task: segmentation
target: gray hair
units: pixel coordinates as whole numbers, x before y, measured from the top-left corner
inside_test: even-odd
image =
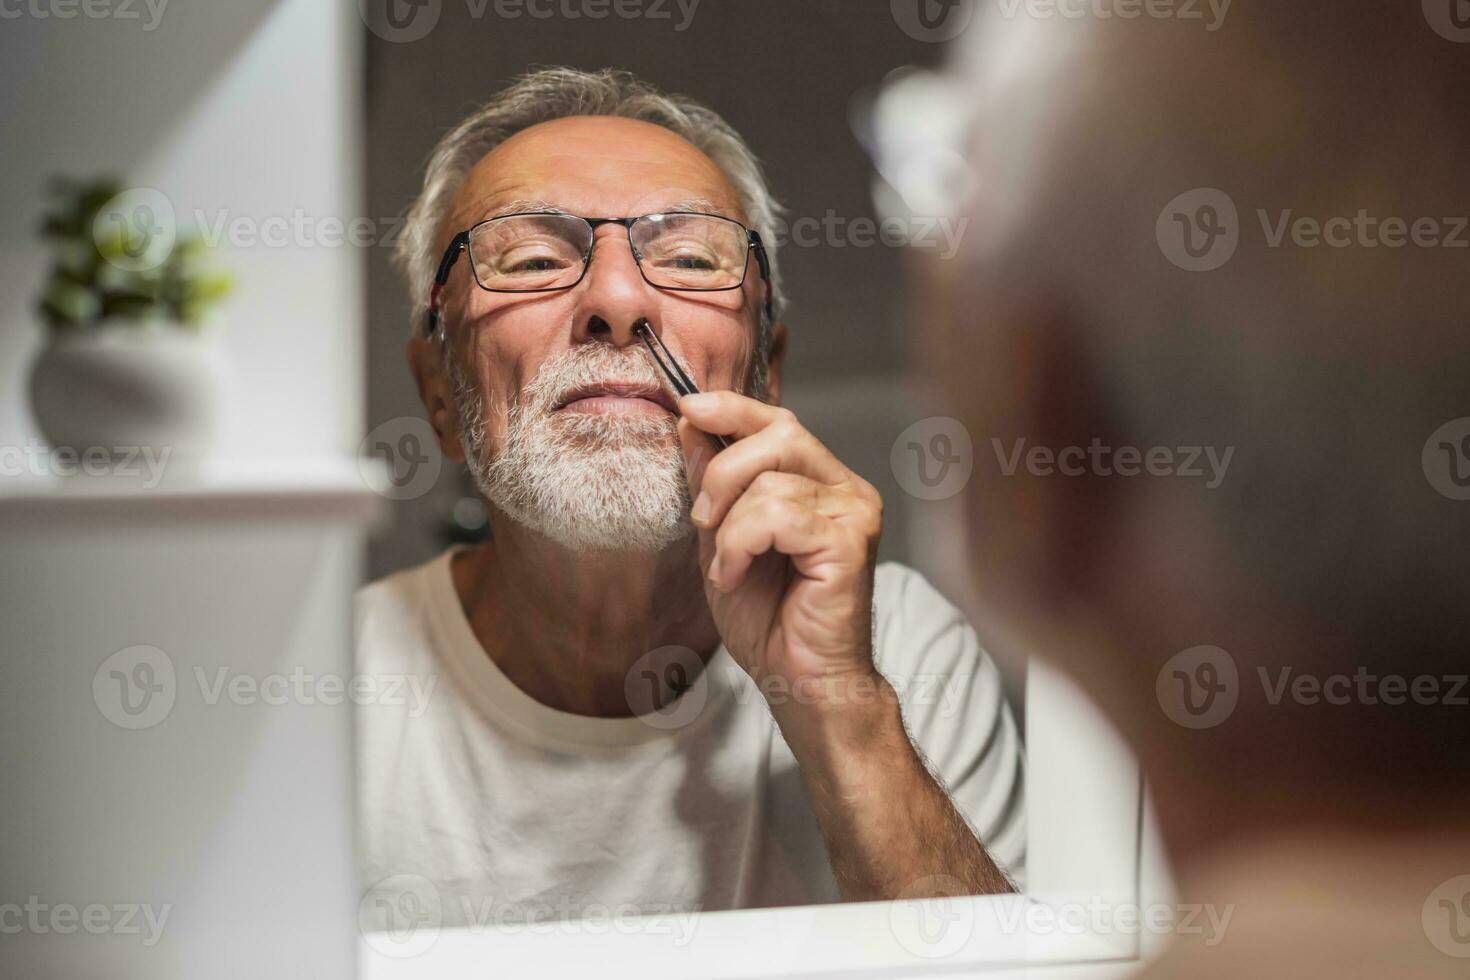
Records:
[[[422,191],[409,210],[395,252],[395,263],[405,278],[412,300],[411,324],[417,329],[427,312],[430,289],[440,256],[437,247],[444,219],[470,170],[482,157],[515,134],[541,123],[572,116],[614,116],[656,124],[688,140],[719,166],[735,190],[749,222],[762,237],[770,263],[773,306],[778,313],[783,305],[775,230],[781,208],[771,195],[760,163],[742,137],[717,113],[691,98],[661,92],[627,72],[608,69],[594,72],[553,66],[526,74],[477,110],[442,138],[429,157]],[[762,366],[769,350],[770,319],[762,312],[757,361]]]

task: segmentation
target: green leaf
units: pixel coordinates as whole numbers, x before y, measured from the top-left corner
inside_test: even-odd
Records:
[[[52,180],[48,189],[51,206],[40,226],[41,234],[53,243],[53,264],[37,308],[50,327],[65,328],[94,323],[100,318],[119,317],[134,320],[170,320],[183,325],[198,325],[233,289],[233,278],[209,264],[211,250],[197,237],[179,238],[170,254],[157,256],[153,268],[131,269],[145,241],[135,229],[109,222],[95,229],[97,216],[124,188],[115,177],[80,180],[62,176]]]
[[[43,294],[41,307],[49,316],[69,323],[82,324],[95,320],[101,311],[102,303],[99,296],[89,289],[61,279],[53,279],[47,291]]]

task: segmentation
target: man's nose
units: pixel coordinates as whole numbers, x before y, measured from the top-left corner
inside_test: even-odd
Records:
[[[632,252],[626,230],[617,226],[608,226],[600,230],[594,244],[593,255],[584,280],[576,323],[576,340],[602,339],[618,346],[627,346],[640,342],[632,328],[642,317],[656,318],[656,292],[644,279]]]

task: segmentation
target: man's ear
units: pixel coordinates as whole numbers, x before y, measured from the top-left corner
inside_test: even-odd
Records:
[[[773,405],[781,405],[781,388],[782,370],[787,344],[787,330],[783,322],[777,321],[772,324],[767,370],[767,401]]]
[[[459,417],[451,396],[448,379],[443,368],[441,356],[453,356],[446,348],[441,354],[440,341],[415,336],[408,341],[406,356],[428,418],[435,431],[442,454],[452,462],[463,463],[465,458],[460,439]]]

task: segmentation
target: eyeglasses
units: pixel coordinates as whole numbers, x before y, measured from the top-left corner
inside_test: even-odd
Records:
[[[770,286],[769,260],[759,234],[731,218],[696,212],[658,213],[629,218],[587,218],[560,212],[532,212],[511,214],[482,221],[455,236],[441,260],[430,296],[426,335],[433,336],[440,326],[439,294],[461,252],[467,252],[477,285],[488,292],[533,293],[571,289],[582,281],[592,260],[596,229],[609,223],[624,226],[640,274],[649,285],[665,290],[709,292],[735,290],[744,285],[750,252],[755,253],[762,278]],[[770,315],[772,299],[768,287],[765,308]]]

